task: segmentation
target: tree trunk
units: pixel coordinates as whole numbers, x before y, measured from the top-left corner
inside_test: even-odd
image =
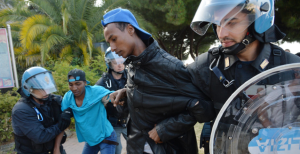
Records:
[[[176,44],[176,43],[175,41],[172,45],[169,53],[173,56],[174,56],[174,50],[175,52],[174,48]]]
[[[199,46],[201,42],[205,37],[203,35],[198,41],[196,45],[195,51],[196,55],[196,58],[199,54],[198,52]]]
[[[163,49],[167,52],[168,52],[165,46],[161,40],[162,39],[157,38],[159,39],[157,40],[161,47]]]
[[[179,48],[180,44],[177,44],[175,48],[176,50],[175,49],[175,54],[178,60],[179,58]]]

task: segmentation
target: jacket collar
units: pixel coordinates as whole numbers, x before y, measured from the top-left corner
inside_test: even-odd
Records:
[[[147,42],[148,42],[149,45],[147,47],[139,56],[130,55],[130,57],[129,55],[125,62],[125,65],[127,65],[132,62],[133,65],[140,65],[147,62],[152,59],[152,57],[156,54],[158,50],[155,49],[159,48],[158,42],[151,37],[150,39],[145,42],[144,42],[147,46]]]
[[[252,66],[260,72],[264,71],[266,67],[269,63],[269,61],[271,50],[271,45],[268,43],[264,43],[266,44],[262,44],[263,46],[261,49],[261,51],[257,58],[251,63]],[[235,62],[239,61],[239,58],[235,55],[228,55],[224,54],[224,70],[226,70],[230,68]]]

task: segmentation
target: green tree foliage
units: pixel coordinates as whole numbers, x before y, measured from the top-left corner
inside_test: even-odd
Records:
[[[3,94],[2,94],[0,90],[0,94],[0,133],[0,144],[3,142],[9,141],[12,139],[13,135],[13,130],[11,124],[11,112],[13,107],[20,98],[20,95],[16,92],[17,90],[17,88],[15,88],[11,91],[9,91]]]
[[[277,0],[275,4],[275,23],[280,29],[282,31],[287,34],[283,41],[293,42],[295,41],[299,42],[300,38],[300,34],[299,36],[298,33],[300,29],[300,1],[298,0]]]
[[[98,56],[101,51],[93,48],[93,43],[103,41],[103,31],[101,23],[101,19],[108,5],[101,7],[95,7],[96,0],[49,0],[45,1],[35,0],[21,0],[16,7],[4,9],[0,11],[0,24],[4,25],[8,22],[11,22],[12,28],[13,38],[16,56],[19,64],[24,67],[35,65],[45,65],[47,60],[52,59],[63,61],[66,61],[73,65],[89,65],[93,56]]]

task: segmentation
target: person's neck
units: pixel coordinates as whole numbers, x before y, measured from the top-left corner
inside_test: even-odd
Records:
[[[146,46],[144,42],[139,38],[137,38],[135,42],[134,51],[133,49],[132,55],[136,56],[136,57],[140,55],[146,48]]]
[[[117,80],[121,78],[123,74],[119,74],[113,71],[111,71],[113,78]]]
[[[244,50],[245,51],[243,51],[238,54],[237,53],[237,57],[238,57],[240,61],[254,61],[256,59],[260,52],[259,48],[259,44],[260,44],[258,40],[255,40],[255,41],[248,45]]]
[[[44,105],[44,102],[34,97],[32,97],[35,102],[41,105]]]

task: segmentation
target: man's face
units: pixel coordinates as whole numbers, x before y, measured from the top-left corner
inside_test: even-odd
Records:
[[[111,62],[111,66],[114,71],[119,72],[123,71],[125,67],[123,63],[117,63],[117,61],[116,60],[112,60]]]
[[[72,81],[74,82],[69,82],[69,89],[71,90],[75,97],[82,96],[80,95],[84,94],[85,91],[86,81]],[[70,76],[69,79],[76,79],[72,76]]]
[[[47,94],[44,90],[38,89],[32,89],[31,94],[36,98],[40,99],[44,99],[48,98],[49,94]]]
[[[132,36],[130,33],[133,27],[130,25],[127,26],[124,31],[122,31],[118,28],[117,28],[115,23],[109,23],[104,29],[104,35],[106,42],[110,43],[111,51],[113,51],[120,56],[126,58],[132,54],[134,43]]]
[[[241,12],[234,16],[234,15],[236,11],[237,10],[233,10],[224,17],[221,21],[221,26],[217,25],[216,31],[219,39],[222,44],[223,47],[230,47],[236,44],[236,43],[240,43],[244,38],[245,37],[248,30],[249,23],[247,14]],[[233,15],[234,17],[232,18]]]

